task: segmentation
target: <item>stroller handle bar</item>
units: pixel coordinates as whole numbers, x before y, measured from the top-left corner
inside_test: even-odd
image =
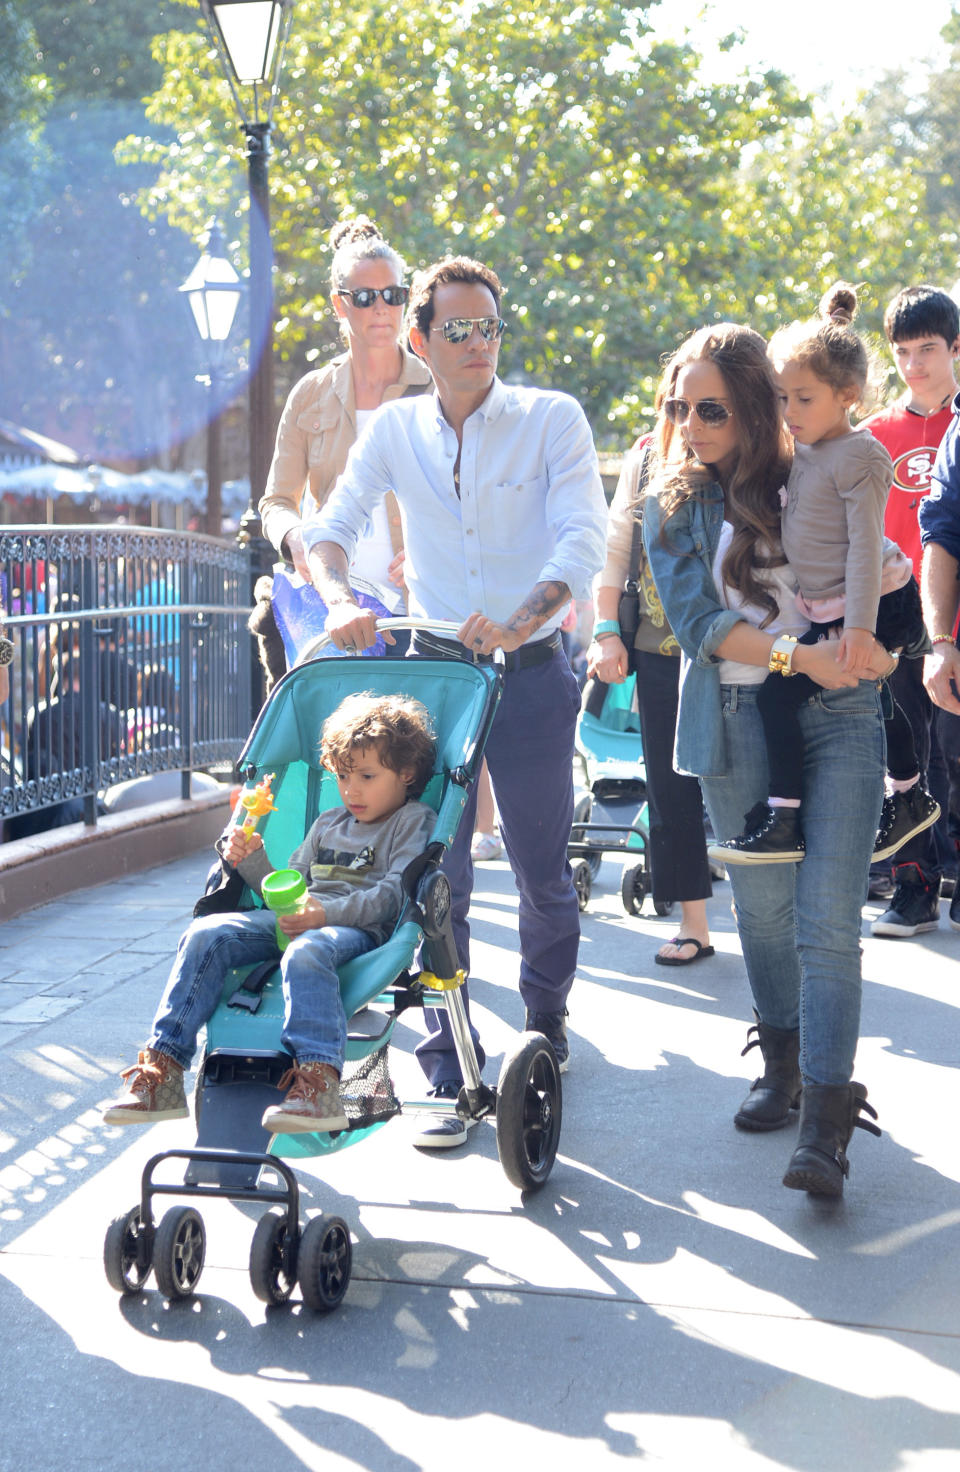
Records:
[[[376,619],[376,630],[421,630],[438,634],[456,641],[456,635],[460,625],[453,621],[424,619],[406,616]],[[300,653],[297,658],[295,667],[310,661],[318,655],[331,641],[330,635],[325,631],[309,642]],[[495,662],[503,662],[503,651],[498,649],[494,655]],[[470,651],[464,646],[464,661],[470,660]]]

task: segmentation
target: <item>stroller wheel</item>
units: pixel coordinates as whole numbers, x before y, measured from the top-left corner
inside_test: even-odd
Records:
[[[303,1232],[300,1243],[298,1269],[304,1303],[316,1312],[328,1312],[338,1307],[346,1293],[350,1280],[352,1261],[352,1246],[348,1227],[342,1218],[324,1215],[310,1220]]]
[[[253,1234],[249,1262],[249,1275],[254,1294],[260,1301],[280,1306],[288,1300],[296,1283],[299,1236],[299,1229],[290,1230],[286,1212],[272,1209],[260,1219]]]
[[[199,1213],[191,1207],[173,1208],[165,1214],[158,1226],[154,1243],[153,1264],[158,1287],[165,1297],[172,1299],[190,1297],[194,1292],[202,1271],[205,1255],[205,1230]]]
[[[573,816],[572,836],[575,842],[582,842],[585,837],[582,831],[578,832],[578,825],[591,823],[593,808],[593,800],[591,794],[584,794],[575,804]],[[600,871],[602,860],[602,852],[596,852],[586,856],[585,861],[589,867],[591,878],[596,879]]]
[[[143,1232],[139,1204],[112,1221],[105,1236],[103,1258],[105,1273],[110,1286],[116,1291],[125,1295],[136,1293],[141,1289],[149,1276],[151,1264],[147,1254],[145,1266],[140,1259],[140,1248]]]
[[[573,866],[573,883],[577,897],[579,912],[587,911],[592,889],[592,875],[589,863],[584,860],[579,860]]]
[[[629,915],[640,915],[645,895],[647,891],[647,879],[643,865],[637,864],[624,869],[621,887],[621,897],[624,909]]]
[[[670,915],[674,908],[674,901],[669,901],[653,900],[653,907],[656,915],[662,918]]]
[[[536,1189],[543,1185],[551,1171],[558,1147],[562,1116],[562,1087],[556,1056],[550,1043],[542,1034],[530,1032],[522,1035],[514,1049],[504,1060],[498,1080],[496,1122],[498,1152],[503,1170],[511,1183],[521,1189]]]

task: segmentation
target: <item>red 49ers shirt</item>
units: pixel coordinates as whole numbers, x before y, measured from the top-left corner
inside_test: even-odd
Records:
[[[901,405],[880,412],[867,419],[861,427],[870,431],[887,450],[893,462],[894,479],[886,505],[883,530],[913,562],[914,575],[919,578],[921,550],[918,510],[921,501],[931,490],[931,474],[940,443],[951,421],[952,410],[949,399],[945,406],[928,416]]]

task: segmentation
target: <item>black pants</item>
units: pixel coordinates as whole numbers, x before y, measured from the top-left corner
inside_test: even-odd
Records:
[[[798,801],[802,800],[802,779],[804,752],[798,717],[799,709],[822,688],[802,673],[788,678],[772,673],[764,681],[758,693],[757,703],[765,735],[770,772],[769,796]],[[927,648],[919,591],[915,579],[911,578],[904,587],[882,596],[878,605],[876,636],[890,651]],[[891,682],[890,691],[893,702],[893,713],[885,722],[887,750],[887,771],[895,781],[905,781],[917,776],[925,764],[919,761],[912,724],[898,701],[895,689]],[[833,624],[815,624],[798,642],[814,646],[830,628],[842,627],[841,620]],[[919,659],[906,661],[918,665]]]
[[[636,675],[639,714],[646,774],[653,895],[656,900],[667,902],[705,899],[713,893],[706,849],[702,796],[697,779],[679,774],[672,767],[678,704],[680,658],[635,649],[631,653],[631,668]]]
[[[920,769],[926,776],[926,785],[940,803],[943,814],[936,824],[917,835],[897,852],[894,863],[916,865],[926,883],[938,882],[944,870],[954,871],[956,864],[956,845],[960,838],[960,717],[936,707],[927,694],[922,681],[923,667],[921,659],[903,659],[889,681],[891,693],[911,725]]]

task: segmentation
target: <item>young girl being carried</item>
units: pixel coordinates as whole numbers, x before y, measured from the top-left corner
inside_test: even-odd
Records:
[[[786,423],[794,439],[794,457],[782,514],[782,549],[799,585],[797,608],[812,624],[798,642],[808,645],[839,634],[840,668],[862,678],[879,642],[897,656],[918,657],[929,650],[912,563],[883,533],[884,508],[892,479],[892,463],[886,450],[870,435],[852,430],[848,412],[863,398],[869,367],[865,344],[850,325],[857,309],[856,290],[839,282],[822,297],[819,321],[794,323],[776,333],[768,347]],[[796,637],[785,634],[775,641],[770,673],[757,695],[770,769],[769,799],[746,814],[744,833],[710,847],[710,856],[732,864],[798,862],[805,852],[800,813],[803,788],[804,745],[797,713],[818,688],[809,678],[791,669]],[[873,859],[886,858],[937,819],[941,810],[922,782],[909,721],[896,702],[885,724],[888,758],[887,788]]]

